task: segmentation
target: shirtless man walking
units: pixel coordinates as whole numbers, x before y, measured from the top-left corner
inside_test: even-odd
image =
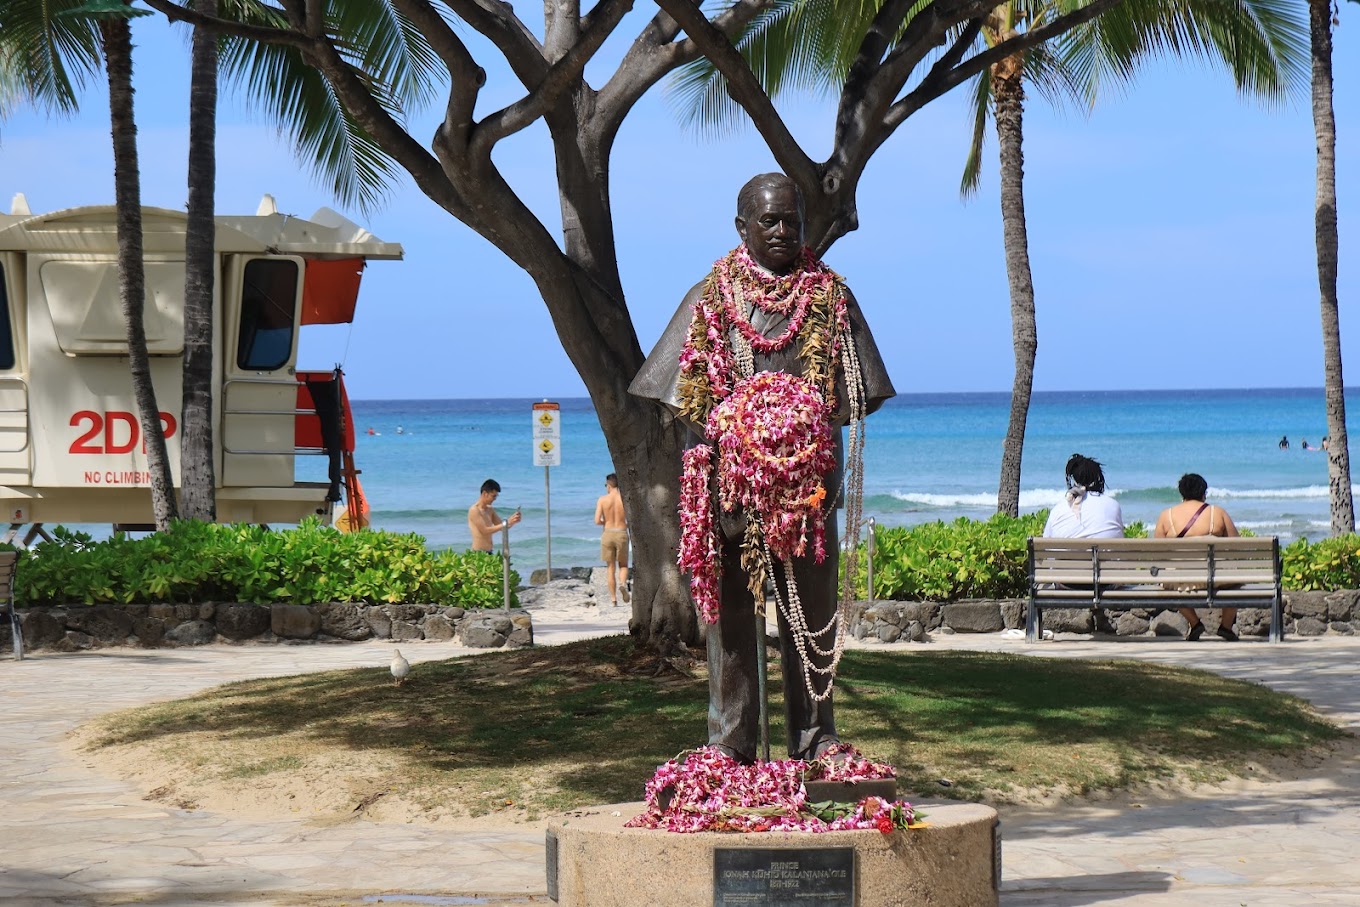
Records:
[[[608,569],[608,583],[612,605],[618,606],[618,590],[622,592],[623,599],[626,603],[631,600],[627,584],[629,538],[624,508],[618,486],[616,474],[610,473],[606,478],[606,494],[598,498],[595,516],[595,524],[604,526],[601,544],[601,556]]]
[[[468,509],[468,526],[472,540],[471,547],[473,551],[493,552],[493,535],[519,523],[523,516],[518,510],[502,522],[493,505],[501,490],[500,485],[494,480],[488,479],[481,486],[479,500]]]

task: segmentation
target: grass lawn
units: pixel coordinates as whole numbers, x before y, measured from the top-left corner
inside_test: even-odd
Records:
[[[707,685],[702,663],[688,673],[634,654],[628,637],[610,638],[417,665],[406,685],[395,687],[385,667],[233,683],[184,700],[105,715],[86,737],[86,747],[170,770],[182,805],[194,806],[204,795],[266,790],[271,797],[298,797],[307,786],[324,786],[331,810],[360,810],[384,797],[431,817],[499,813],[530,819],[572,807],[641,799],[643,784],[659,763],[706,740]],[[897,766],[901,794],[1005,802],[1039,794],[1079,794],[1161,780],[1214,781],[1242,772],[1249,761],[1304,755],[1346,735],[1299,699],[1206,672],[1139,662],[1071,660],[915,648],[900,652],[852,650],[844,654],[835,697],[840,734],[870,757]],[[783,740],[777,659],[772,651],[772,741]]]

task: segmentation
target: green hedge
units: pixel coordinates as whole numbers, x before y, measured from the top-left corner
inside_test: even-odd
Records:
[[[165,531],[139,538],[119,537],[95,542],[90,535],[57,527],[53,539],[22,553],[16,580],[16,600],[23,605],[225,601],[309,604],[322,602],[427,603],[478,608],[503,604],[501,560],[495,554],[426,550],[422,536],[367,530],[346,535],[310,519],[292,530],[275,531],[248,524],[230,525],[180,521]],[[519,584],[518,574],[511,572],[512,589]]]
[[[1325,538],[1316,542],[1300,539],[1281,549],[1282,583],[1286,590],[1313,590],[1360,589],[1360,535],[1347,535]]]
[[[875,565],[875,597],[885,599],[947,601],[969,598],[1014,598],[1027,596],[1027,537],[1041,535],[1049,512],[1045,510],[1015,518],[997,514],[984,522],[961,517],[949,523],[935,522],[904,528],[877,529]],[[1285,590],[1360,588],[1360,537],[1346,536],[1311,544],[1305,540],[1296,541],[1282,550],[1282,576]],[[1143,538],[1149,535],[1146,525],[1136,522],[1126,526],[1125,537]],[[862,571],[859,592],[865,592]]]

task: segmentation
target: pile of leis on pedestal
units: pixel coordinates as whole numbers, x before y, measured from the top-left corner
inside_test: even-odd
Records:
[[[718,501],[726,513],[741,507],[758,525],[767,554],[784,563],[807,554],[810,542],[816,562],[825,560],[823,506],[827,497],[822,478],[834,468],[834,442],[822,395],[804,379],[781,372],[760,372],[738,384],[709,415],[705,434],[717,443]],[[691,575],[691,591],[700,614],[710,623],[717,621],[720,569],[710,489],[713,449],[703,444],[686,452],[682,477],[680,567]],[[752,593],[763,595],[764,569],[752,575]]]
[[[855,803],[808,803],[804,780],[856,781],[896,777],[891,766],[873,763],[846,744],[837,744],[813,762],[789,759],[743,765],[712,745],[684,753],[661,766],[646,786],[645,812],[626,823],[628,827],[643,827],[683,833],[711,831],[755,832],[778,831],[818,833],[845,830],[870,829],[885,832],[918,826],[919,816],[909,802],[868,796]]]

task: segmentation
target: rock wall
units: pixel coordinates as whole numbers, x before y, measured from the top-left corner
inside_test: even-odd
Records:
[[[920,641],[928,632],[983,633],[1025,628],[1029,602],[1024,599],[986,599],[943,603],[882,601],[854,603],[848,630],[857,639],[876,638],[883,642]],[[1075,609],[1044,609],[1043,628],[1057,632],[1127,636],[1183,636],[1188,629],[1187,623],[1175,610],[1141,609],[1122,611]],[[1286,592],[1284,596],[1284,633],[1297,636],[1354,635],[1360,630],[1360,590],[1340,590],[1328,592]],[[1269,628],[1269,612],[1265,609],[1249,608],[1239,610],[1235,626],[1240,636],[1267,637]],[[1198,612],[1210,632],[1218,628],[1219,611]]]
[[[143,604],[19,608],[25,648],[73,651],[110,646],[190,646],[214,643],[289,643],[307,641],[358,641],[373,638],[397,640],[459,640],[463,645],[482,648],[529,646],[533,644],[532,619],[526,610],[478,610],[418,604],[369,605],[350,603],[328,603],[313,605],[233,603]],[[8,618],[0,621],[0,651],[8,651],[12,642]]]

